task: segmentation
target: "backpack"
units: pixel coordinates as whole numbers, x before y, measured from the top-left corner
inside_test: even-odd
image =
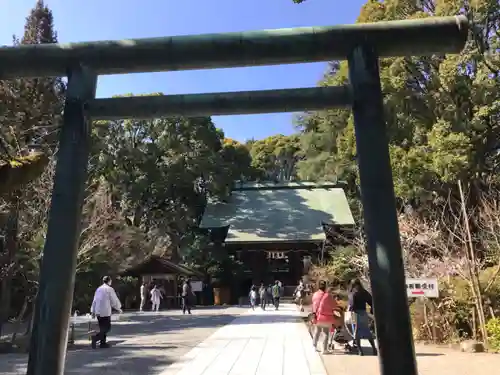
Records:
[[[272,296],[275,297],[279,297],[280,295],[280,289],[279,285],[274,285],[272,288]]]

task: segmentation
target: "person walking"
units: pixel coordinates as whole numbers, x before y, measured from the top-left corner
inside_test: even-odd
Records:
[[[359,279],[354,279],[351,283],[348,296],[349,303],[348,310],[353,314],[353,327],[354,339],[358,349],[358,355],[363,356],[364,354],[361,345],[361,340],[364,339],[368,340],[372,348],[374,355],[377,355],[377,351],[372,333],[369,326],[369,319],[367,311],[367,305],[370,306],[370,312],[373,313],[372,300],[372,296],[363,286]]]
[[[266,307],[270,304],[274,304],[272,294],[272,289],[273,285],[271,284],[270,283],[266,289]]]
[[[162,293],[161,292],[159,288],[155,285],[151,291],[151,294],[152,310],[158,312],[160,307],[161,299],[163,299]]]
[[[96,290],[91,307],[91,313],[93,318],[97,317],[99,329],[99,332],[91,338],[91,345],[95,350],[98,341],[100,344],[100,348],[105,348],[109,347],[107,340],[107,335],[111,328],[111,319],[112,311],[115,310],[119,313],[122,313],[121,307],[121,303],[114,290],[111,286],[111,279],[108,275],[102,278],[103,284]]]
[[[144,311],[145,303],[146,305],[146,300],[148,293],[147,289],[146,282],[143,282],[140,288],[140,310],[141,312]]]
[[[279,281],[277,280],[276,279],[275,283],[272,288],[272,293],[273,303],[276,311],[277,309],[278,311],[279,307],[281,294],[281,289],[279,285]]]
[[[334,310],[339,308],[335,298],[327,291],[326,281],[319,281],[318,289],[314,294],[312,298],[312,309],[314,315],[313,322],[314,326],[313,341],[313,346],[317,351],[317,344],[322,333],[323,333],[322,354],[329,354],[330,350],[328,349],[330,330],[333,324],[338,324],[338,318],[334,315]]]
[[[182,309],[184,315],[186,313],[191,314],[191,301],[193,294],[191,286],[191,282],[189,278],[187,278],[184,282],[182,288],[182,295],[181,293],[182,301]]]
[[[249,293],[249,297],[250,303],[252,310],[255,310],[255,308],[257,300],[257,292],[256,287],[257,286],[253,285],[252,286]]]
[[[265,283],[261,283],[259,290],[260,306],[262,310],[265,310],[267,302],[267,289],[264,284]]]
[[[305,291],[305,287],[302,279],[301,281],[300,279],[299,283],[294,292],[294,296],[297,301],[298,302],[300,311],[303,312],[304,310],[303,301],[304,303]]]

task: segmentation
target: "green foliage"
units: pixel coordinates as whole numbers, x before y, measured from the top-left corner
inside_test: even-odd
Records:
[[[441,342],[457,341],[464,338],[471,338],[473,329],[473,311],[475,308],[469,282],[461,277],[448,277],[439,280],[440,290],[440,298],[431,302],[435,305],[435,311],[433,316],[428,315],[428,320],[424,319],[423,310],[423,304],[416,302],[412,303],[411,307],[412,323],[414,330],[414,335],[417,340],[430,340],[430,324],[434,324],[438,335],[437,339]],[[493,312],[497,315],[500,310],[500,301],[499,297],[500,285],[500,280],[496,279],[490,284],[492,276],[495,271],[493,267],[481,270],[479,277],[483,291],[489,284],[489,289],[483,293],[483,299],[489,302]],[[489,342],[493,347],[495,340],[495,332],[489,333]],[[495,320],[490,314],[490,321]]]
[[[91,171],[95,178],[99,176],[109,183],[112,189],[112,200],[121,207],[122,214],[132,226],[139,227],[157,236],[163,233],[175,254],[181,243],[184,235],[197,225],[202,213],[208,197],[223,198],[228,195],[235,179],[245,178],[251,172],[249,152],[242,146],[231,142],[224,142],[223,133],[215,127],[209,117],[198,118],[172,117],[145,121],[136,120],[118,121],[99,124],[95,134],[95,161],[91,166]]]
[[[183,263],[201,272],[209,277],[216,284],[227,285],[235,285],[240,279],[243,273],[243,264],[228,254],[226,250],[221,246],[209,245],[209,239],[205,234],[197,232],[191,232],[180,252]]]
[[[499,188],[500,146],[500,79],[500,23],[500,2],[487,0],[436,0],[414,1],[390,0],[367,0],[358,17],[358,23],[465,14],[473,26],[473,31],[462,53],[455,55],[418,56],[382,59],[380,63],[380,74],[395,191],[401,208],[411,206],[416,214],[433,222],[442,220],[449,225],[445,230],[456,231],[456,218],[450,209],[436,214],[436,209],[444,200],[450,207],[456,204],[457,180],[461,180],[469,193],[466,204],[471,216],[471,227],[475,249],[480,249],[479,258],[496,248],[496,228],[491,225],[498,216],[498,208],[492,209],[486,225],[479,212],[478,201],[484,196]],[[298,118],[303,158],[298,164],[298,178],[313,180],[339,180],[347,182],[348,195],[352,207],[359,208],[358,176],[353,118],[350,109],[337,109],[304,114]],[[447,341],[470,335],[473,303],[469,282],[455,276],[442,281],[443,292],[435,307],[439,340]],[[498,280],[491,284],[493,269],[482,269],[480,274],[487,314],[499,314]],[[348,84],[348,67],[346,61],[332,62],[320,85],[325,86]],[[430,327],[418,303],[412,303],[412,315],[416,338],[429,338]],[[333,277],[348,270],[343,253],[337,253],[336,265],[326,273]],[[433,258],[419,257],[420,261],[431,267]],[[452,239],[447,247],[463,248]],[[498,257],[491,261],[484,264],[497,264]],[[450,275],[456,275],[452,270],[445,270]],[[304,0],[293,0],[300,4]]]
[[[28,148],[35,146],[47,150],[52,150],[56,145],[59,122],[61,118],[65,86],[60,78],[46,78],[26,79],[22,78],[0,82],[0,96],[1,100],[0,113],[2,120],[1,132],[4,148],[3,152],[15,156],[27,152]],[[14,45],[25,44],[38,44],[57,43],[57,36],[54,29],[52,11],[41,1],[37,1],[26,20],[24,34],[21,39],[14,37]]]
[[[333,285],[339,285],[345,288],[351,280],[359,276],[358,269],[353,264],[352,259],[360,254],[359,252],[354,246],[338,247],[328,255],[330,259],[325,268],[328,281]]]
[[[251,147],[247,144],[243,144],[229,138],[223,138],[222,158],[226,167],[226,171],[230,174],[226,176],[229,181],[246,181],[250,180],[252,181],[258,178],[261,172],[252,165],[252,159],[250,152]]]
[[[287,136],[281,135],[275,135],[264,139],[252,142],[250,150],[251,160],[252,166],[259,172],[262,179],[270,181],[288,181],[296,179],[296,166],[301,157],[300,152],[300,139],[298,135]]]
[[[36,188],[47,165],[47,156],[51,156],[55,146],[61,117],[65,87],[60,78],[37,78],[35,79],[17,79],[0,81],[0,160],[9,162],[9,168],[3,169],[0,176],[4,194],[0,204],[1,210],[8,213],[7,225],[0,229],[5,238],[6,250],[0,260],[0,281],[1,285],[0,316],[0,332],[2,322],[13,313],[17,314],[25,298],[32,299],[37,290],[38,264],[40,249],[38,245],[43,224],[39,223],[39,218],[46,216],[40,203],[39,192]],[[24,33],[21,39],[14,37],[13,44],[42,44],[58,42],[54,28],[52,13],[42,0],[38,0],[26,20]],[[43,152],[33,153],[32,148]],[[11,302],[19,303],[12,308]]]
[[[491,318],[487,323],[486,328],[488,333],[489,339],[490,348],[496,351],[500,351],[500,318]]]
[[[500,134],[498,93],[500,88],[499,74],[500,70],[498,23],[500,7],[497,1],[477,0],[469,9],[468,2],[457,0],[432,0],[417,2],[394,0],[370,0],[363,6],[357,22],[372,22],[397,19],[452,15],[471,9],[467,14],[479,31],[473,35],[461,55],[383,59],[380,65],[380,73],[383,92],[396,192],[401,201],[426,205],[429,200],[439,196],[447,196],[453,183],[459,178],[475,186],[478,179],[483,183],[497,183],[500,158],[498,153]],[[302,135],[302,144],[305,157],[298,165],[298,175],[303,178],[322,180],[337,176],[339,180],[347,181],[352,194],[357,194],[357,171],[355,160],[355,139],[350,111],[341,109],[309,113],[298,120]],[[338,85],[347,82],[347,62],[333,62],[320,85]]]

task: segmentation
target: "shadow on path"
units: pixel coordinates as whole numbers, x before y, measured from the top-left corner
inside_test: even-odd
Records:
[[[109,338],[110,348],[104,349],[91,349],[88,339],[79,340],[68,350],[66,358],[65,374],[134,375],[156,375],[163,371],[166,367],[179,360],[183,355],[209,336],[219,328],[233,321],[238,315],[239,311],[243,312],[247,309],[233,309],[229,311],[214,310],[210,311],[201,311],[197,314],[183,316],[175,313],[163,312],[155,315],[150,313],[140,314],[129,314],[122,320],[113,323]],[[5,354],[0,356],[0,375],[16,375],[25,374],[28,360],[27,354]]]

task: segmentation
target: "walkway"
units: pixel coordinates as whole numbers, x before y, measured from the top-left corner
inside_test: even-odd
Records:
[[[377,357],[371,356],[344,355],[340,349],[333,355],[324,356],[323,361],[318,353],[313,350],[310,337],[304,324],[299,319],[294,305],[283,305],[279,311],[250,311],[246,308],[231,307],[198,309],[190,316],[184,316],[178,311],[135,313],[125,314],[120,321],[114,323],[110,338],[113,345],[109,350],[90,350],[88,340],[79,340],[76,350],[68,350],[65,374],[70,375],[227,375],[327,375],[356,375],[380,375]],[[449,349],[417,345],[416,351],[420,375],[473,375],[480,369],[488,374],[496,373],[500,367],[500,355],[460,353]],[[27,354],[0,355],[0,375],[20,375],[26,373]]]
[[[119,321],[114,322],[109,340],[113,347],[102,350],[91,350],[89,340],[84,338],[77,341],[75,348],[69,350],[66,357],[65,375],[158,375],[170,365],[175,362],[220,328],[230,323],[242,314],[247,312],[248,308],[229,307],[225,308],[199,308],[190,316],[184,316],[178,311],[164,311],[157,313],[148,312],[140,313],[124,313]],[[0,354],[0,375],[26,375],[27,358],[26,354]]]
[[[155,313],[151,312],[124,314],[119,321],[114,322],[110,337],[111,349],[95,350],[90,349],[88,340],[83,339],[77,342],[77,350],[68,350],[65,374],[136,375],[275,375],[326,375],[320,356],[313,350],[307,330],[294,305],[283,305],[279,311],[269,310],[265,311],[234,307],[224,308],[200,309],[193,311],[193,315],[183,315],[176,311]],[[18,375],[26,373],[27,354],[0,355],[0,374],[5,375]]]
[[[175,363],[167,368],[161,375],[296,375],[326,375],[325,369],[318,353],[313,349],[309,334],[294,305],[283,305],[278,312],[270,309],[263,312],[259,309],[250,311],[234,320],[231,324],[224,326]]]

